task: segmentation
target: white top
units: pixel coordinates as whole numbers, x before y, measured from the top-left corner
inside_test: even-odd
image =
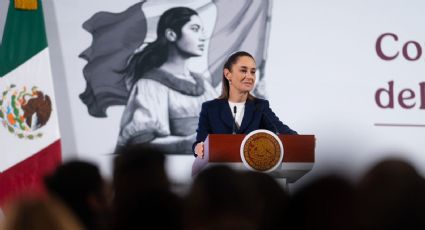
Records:
[[[235,119],[237,126],[237,128],[239,128],[242,122],[244,114],[245,108],[245,102],[237,103],[233,103],[235,102],[228,101],[232,114],[232,115]],[[236,105],[236,115],[235,117],[234,108]]]

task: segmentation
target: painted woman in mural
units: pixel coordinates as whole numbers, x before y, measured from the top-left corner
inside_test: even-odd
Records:
[[[89,115],[98,118],[105,118],[109,107],[115,105],[126,105],[121,118],[117,144],[118,148],[127,144],[138,144],[143,143],[156,146],[170,153],[181,154],[192,154],[191,145],[194,140],[201,104],[217,96],[215,89],[220,89],[222,67],[226,57],[230,53],[242,49],[251,52],[258,62],[259,80],[263,79],[264,72],[266,47],[270,17],[270,1],[260,0],[251,1],[239,0],[232,1],[220,0],[187,0],[184,8],[172,0],[140,1],[121,13],[97,12],[82,25],[93,37],[92,45],[79,55],[88,62],[83,71],[87,86],[84,92],[80,94],[80,98],[87,107]],[[203,30],[204,25],[199,15],[204,19],[208,33],[208,42]],[[114,120],[110,124],[116,126],[118,121]],[[262,95],[254,92],[257,97]]]
[[[125,70],[126,74],[126,82],[131,88],[131,92],[121,120],[121,127],[118,140],[118,146],[147,143],[171,153],[191,154],[191,146],[195,139],[195,132],[199,115],[201,103],[217,96],[216,91],[204,77],[189,70],[188,63],[190,58],[201,56],[205,48],[205,38],[202,22],[196,11],[185,7],[176,7],[165,11],[160,17],[157,28],[157,39],[144,48],[141,52],[134,54]]]

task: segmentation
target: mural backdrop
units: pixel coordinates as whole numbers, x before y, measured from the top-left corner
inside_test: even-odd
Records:
[[[205,2],[200,5],[188,1],[188,6],[172,6],[155,2],[160,15],[146,16],[145,12],[152,11],[148,1],[134,4],[121,13],[98,12],[82,25],[91,34],[93,39],[90,47],[79,55],[88,62],[83,71],[88,86],[79,98],[87,105],[89,115],[96,117],[107,117],[107,110],[110,105],[126,105],[121,120],[117,149],[127,144],[149,143],[163,149],[171,154],[185,154],[192,155],[192,145],[195,140],[195,134],[201,106],[203,102],[217,97],[217,92],[220,87],[222,67],[227,55],[238,50],[249,50],[258,60],[260,68],[264,66],[268,31],[269,1],[223,1]],[[189,68],[190,59],[200,58],[206,52],[206,65],[198,65],[196,72]],[[217,16],[205,18],[212,32],[207,36],[201,14],[214,12]],[[259,87],[256,91],[257,96],[264,96]]]

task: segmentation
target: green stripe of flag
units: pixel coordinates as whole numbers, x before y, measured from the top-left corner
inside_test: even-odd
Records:
[[[10,0],[8,12],[1,44],[0,47],[0,77],[2,77],[23,63],[42,50],[47,47],[47,43],[41,0],[38,0],[38,10],[21,10],[15,9],[13,0]]]

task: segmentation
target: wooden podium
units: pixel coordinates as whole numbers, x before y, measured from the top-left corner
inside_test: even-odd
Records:
[[[279,135],[279,139],[282,141],[284,151],[282,164],[275,170],[268,174],[278,178],[285,178],[288,183],[293,183],[311,170],[314,164],[315,139],[315,135]],[[192,167],[192,176],[198,174],[203,168],[214,165],[221,164],[227,165],[236,169],[244,169],[248,170],[242,162],[240,154],[240,146],[246,134],[209,134],[204,143],[204,159],[196,158]]]

